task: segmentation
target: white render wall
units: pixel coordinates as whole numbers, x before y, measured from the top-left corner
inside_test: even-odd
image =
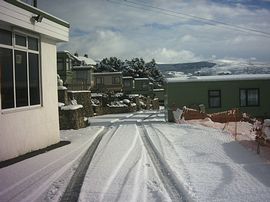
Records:
[[[59,127],[58,110],[57,85],[56,52],[56,45],[50,42],[50,40],[43,37],[41,37],[41,52],[42,50],[41,58],[42,66],[41,64],[42,82],[42,107],[25,109],[26,110],[16,110],[9,112],[1,112],[0,117],[0,162],[12,158],[13,158],[31,151],[40,149],[56,143],[60,141]],[[0,99],[1,101],[1,94]]]
[[[43,18],[42,22],[36,22],[33,24],[30,20],[32,16],[36,16],[36,15],[28,11],[11,4],[2,0],[0,0],[0,20],[11,24],[16,26],[17,27],[22,27],[23,29],[27,29],[35,32],[41,34],[46,35],[49,37],[55,38],[59,41],[68,41],[69,35],[69,28],[66,27],[49,20],[45,18]]]

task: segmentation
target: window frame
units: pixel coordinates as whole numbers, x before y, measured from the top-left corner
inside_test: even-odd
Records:
[[[208,107],[211,108],[221,108],[222,107],[221,94],[221,90],[214,89],[216,90],[208,90]],[[211,101],[210,103],[211,98],[219,98],[219,105],[217,106],[211,106]],[[219,95],[214,96],[209,94],[213,91],[219,92]]]
[[[258,88],[240,88],[239,91],[239,106],[242,107],[259,107],[260,105],[260,89]],[[250,105],[248,102],[248,91],[251,90],[257,90],[258,95],[257,93],[258,98],[257,103],[256,105]],[[241,91],[245,90],[243,91],[245,91],[245,105],[242,105],[241,100]]]
[[[121,76],[115,76],[113,77],[112,78],[112,84],[116,85],[121,84],[120,77]],[[118,81],[118,82],[117,83],[117,81]]]
[[[102,77],[97,77],[95,78],[96,82],[96,85],[103,85],[104,83],[104,78]],[[97,81],[100,80],[100,82]]]
[[[12,54],[12,59],[13,65],[12,63],[13,77],[13,91],[14,107],[10,108],[2,108],[2,100],[1,101],[0,109],[2,113],[31,109],[42,107],[43,103],[42,90],[42,75],[41,70],[42,72],[41,61],[41,45],[40,36],[35,34],[13,28],[14,29],[6,28],[1,26],[0,29],[5,30],[11,32],[12,41],[11,45],[0,44],[0,48],[5,48],[11,50]],[[16,70],[15,52],[17,51],[21,51],[26,53],[26,58],[27,80],[27,96],[28,98],[27,105],[18,107],[16,101],[17,103],[16,92],[16,80],[15,73],[16,75],[15,68]],[[29,54],[36,54],[38,58],[38,80],[39,100],[39,104],[32,104],[31,106],[30,89],[30,69]],[[28,44],[28,39],[29,37],[37,39],[37,44],[38,50],[35,50],[29,49]],[[26,37],[26,46],[21,46],[16,44],[16,35],[18,35]],[[2,99],[2,95],[1,98]]]

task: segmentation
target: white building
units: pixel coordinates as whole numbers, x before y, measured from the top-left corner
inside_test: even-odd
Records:
[[[47,13],[20,1],[12,0],[0,0],[0,93],[0,161],[10,159],[26,153],[32,151],[47,147],[60,141],[59,130],[57,93],[56,42],[68,42],[69,32],[69,24]]]

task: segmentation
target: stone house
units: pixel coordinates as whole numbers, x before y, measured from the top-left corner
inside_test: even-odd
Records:
[[[57,71],[64,83],[64,85],[70,89],[75,90],[89,90],[93,84],[93,80],[92,76],[96,63],[93,59],[89,58],[86,54],[84,56],[72,55],[70,52],[66,51],[60,51],[58,52],[57,53]]]
[[[95,92],[121,92],[123,87],[123,77],[122,72],[102,72],[100,73],[93,73],[93,83],[92,90]]]

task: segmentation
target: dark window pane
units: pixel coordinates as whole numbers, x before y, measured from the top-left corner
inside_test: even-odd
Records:
[[[1,89],[1,93],[2,109],[14,108],[14,94],[13,75],[13,69],[12,50],[8,49],[0,48],[0,71]]]
[[[211,97],[210,100],[209,105],[210,103],[210,107],[214,108],[217,107],[221,107],[220,104],[221,102],[220,97]]]
[[[127,80],[124,80],[124,86],[127,87],[131,87],[131,81]]]
[[[240,90],[240,106],[246,106],[246,90]]]
[[[249,106],[254,106],[259,105],[259,96],[258,89],[249,89],[247,94],[248,96],[247,102]]]
[[[120,84],[120,78],[118,77],[113,77],[113,84]]]
[[[12,33],[9,31],[4,30],[0,29],[0,44],[11,45],[12,45]]]
[[[15,44],[21,46],[26,46],[26,37],[19,35],[15,35]]]
[[[38,39],[37,38],[29,37],[28,38],[28,47],[29,49],[38,51]]]
[[[57,70],[61,71],[64,70],[64,63],[62,58],[57,58]]]
[[[27,75],[27,63],[26,52],[19,51],[15,51],[15,79],[16,97],[16,105],[17,107],[26,106],[28,105],[28,94]]]
[[[96,80],[96,84],[102,84],[103,82],[103,78],[99,77],[97,77]]]
[[[209,102],[209,107],[212,108],[217,108],[221,107],[221,91],[219,90],[210,90],[209,92],[208,90]]]
[[[40,93],[39,70],[39,63],[38,54],[29,53],[29,76],[30,94],[30,105],[33,105],[40,104]]]

